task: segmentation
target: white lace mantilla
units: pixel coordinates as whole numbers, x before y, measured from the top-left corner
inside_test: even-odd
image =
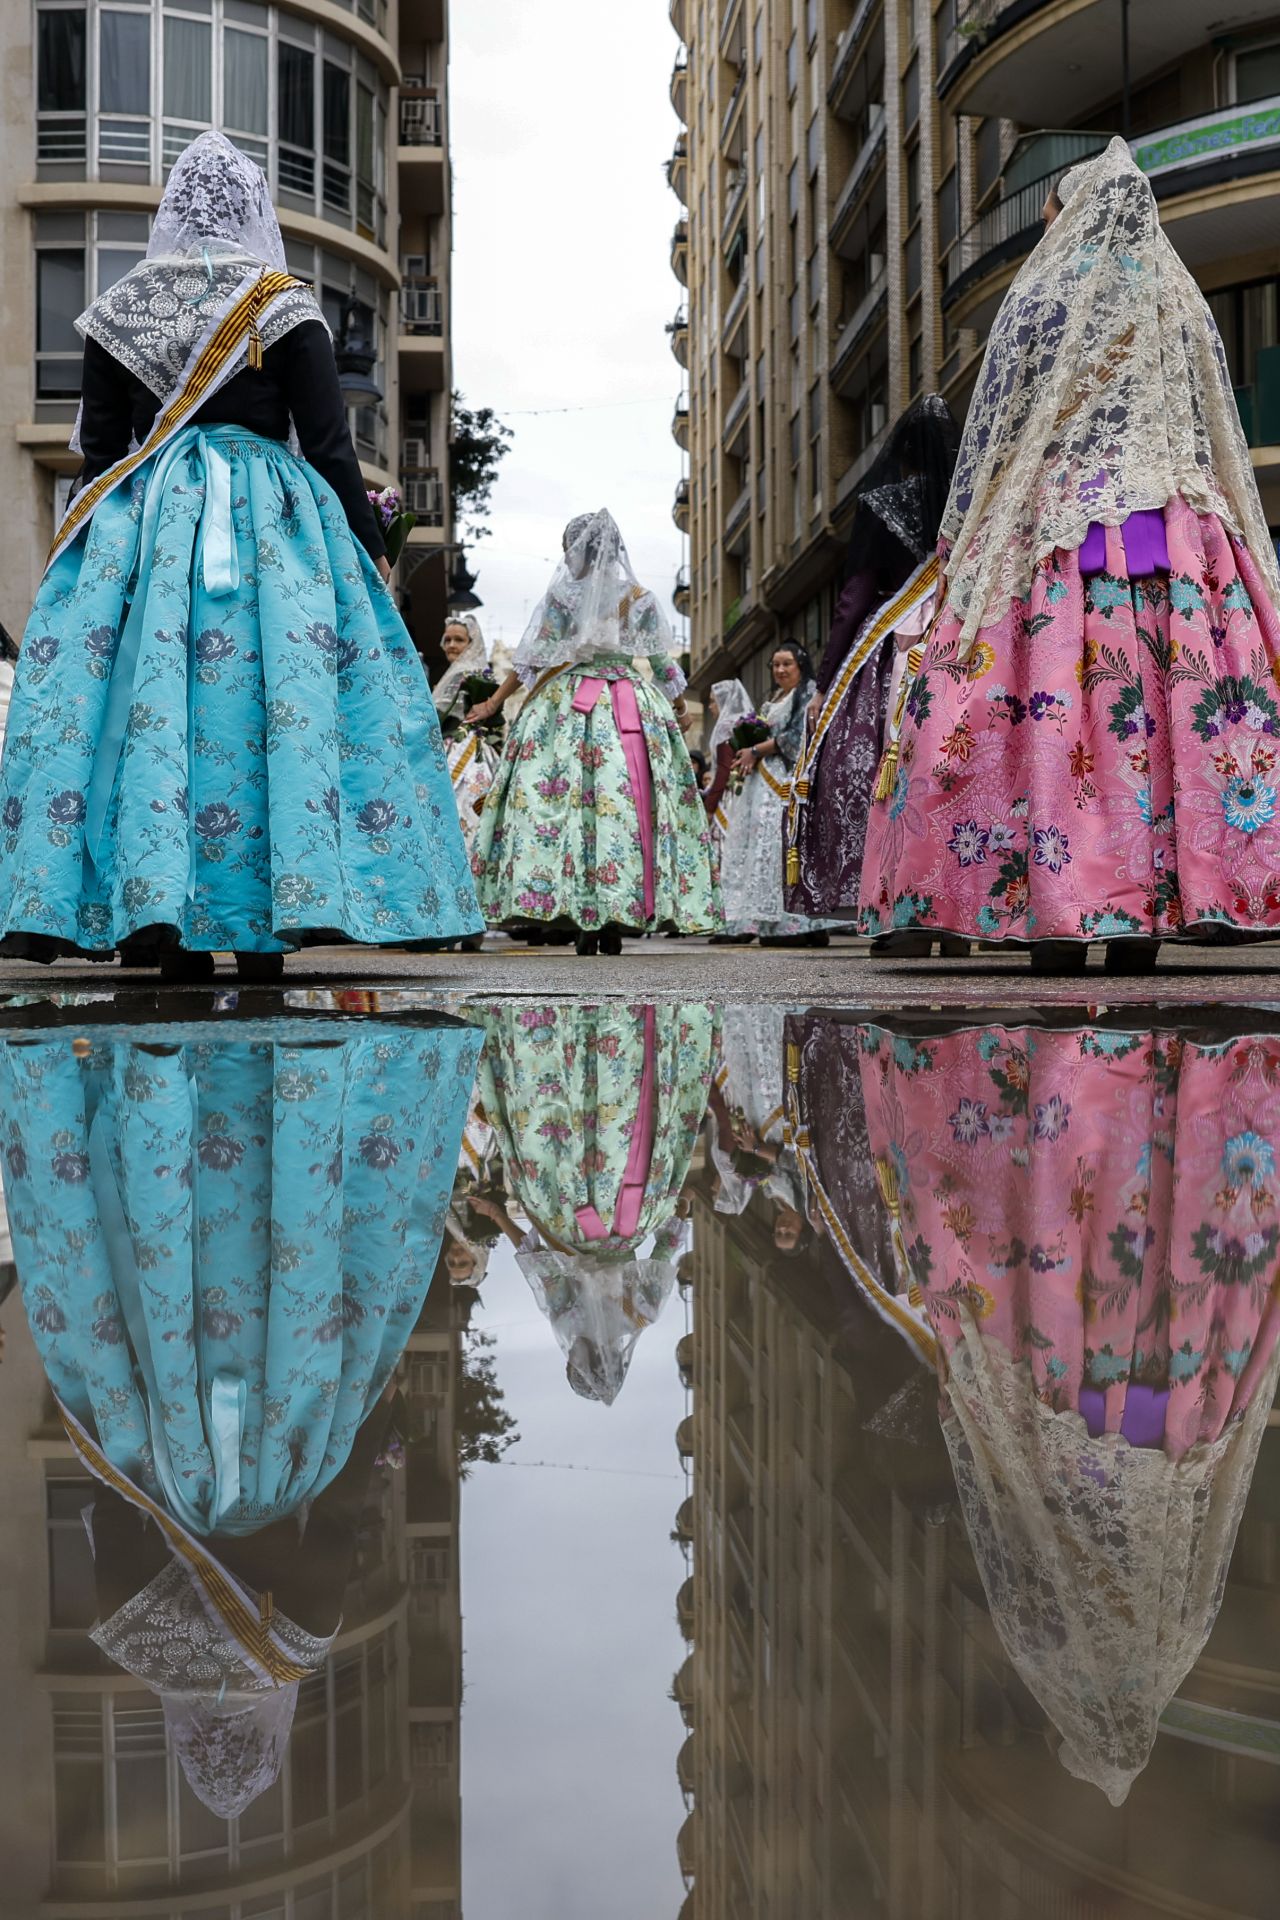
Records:
[[[1063,208],[1014,281],[993,327],[965,429],[941,534],[951,549],[947,572],[949,604],[962,616],[965,644],[1029,592],[1036,563],[1057,549],[1078,549],[1091,522],[1119,525],[1135,510],[1160,510],[1178,492],[1197,512],[1214,513],[1244,541],[1272,592],[1280,598],[1280,579],[1221,343],[1205,299],[1162,231],[1151,186],[1118,138],[1098,157],[1068,172],[1060,188]]]
[[[1198,1658],[1218,1615],[1236,1536],[1280,1372],[1280,1345],[1246,1412],[1215,1441],[1195,1447],[1179,1460],[1112,1435],[1093,1439],[1079,1413],[1053,1413],[1036,1395],[1029,1367],[969,1322],[962,1342],[950,1354],[943,1431],[954,1468],[965,1522],[997,1633],[1016,1669],[1063,1737],[1059,1757],[1070,1773],[1095,1785],[1119,1806],[1152,1754],[1161,1714]]]

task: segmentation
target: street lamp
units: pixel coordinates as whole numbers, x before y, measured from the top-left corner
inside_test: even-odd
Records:
[[[464,548],[460,546],[455,549],[455,558],[449,581],[449,594],[447,602],[447,610],[452,613],[474,611],[483,606],[483,602],[473,591],[478,577],[467,569]]]
[[[376,355],[367,308],[353,293],[343,306],[341,327],[335,353],[340,385],[346,404],[367,407],[379,404],[384,398],[382,390],[373,378]]]

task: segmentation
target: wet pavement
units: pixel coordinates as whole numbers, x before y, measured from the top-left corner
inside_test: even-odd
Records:
[[[1160,1915],[1271,1916],[1280,1872],[1280,996],[1263,967],[1072,981],[1055,993],[1010,962],[871,969],[846,955],[756,955],[749,998],[732,949],[709,999],[707,952],[661,952],[600,972],[557,956],[423,957],[420,980],[291,971],[283,990],[167,989],[61,969],[0,984],[0,1155],[8,1243],[0,1243],[0,1696],[4,1701],[0,1914],[286,1920],[746,1920],[1093,1920]],[[833,968],[845,988],[824,997],[797,980]]]

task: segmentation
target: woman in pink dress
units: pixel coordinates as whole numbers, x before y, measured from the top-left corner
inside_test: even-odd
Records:
[[[1047,971],[1083,969],[1088,941],[1104,939],[1119,970],[1146,970],[1161,939],[1280,932],[1280,578],[1216,328],[1200,291],[1162,233],[1149,183],[1120,141],[1066,176],[1046,207],[1047,233],[1015,281],[993,328],[942,526],[944,598],[873,808],[861,890],[864,932],[916,926],[1024,945]]]

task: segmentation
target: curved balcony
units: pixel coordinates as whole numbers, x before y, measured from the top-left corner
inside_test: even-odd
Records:
[[[671,264],[673,273],[683,286],[688,286],[689,225],[686,218],[678,222],[673,235],[671,254]]]
[[[673,355],[681,367],[687,369],[689,356],[689,320],[687,307],[681,307],[672,322],[668,323],[666,330],[671,343]]]
[[[677,1344],[676,1353],[677,1366],[682,1384],[688,1389],[692,1388],[694,1358],[693,1337],[692,1333],[685,1333]]]
[[[1001,197],[981,214],[961,238],[959,269],[942,295],[942,305],[954,325],[987,330],[1020,264],[1043,233],[1043,206],[1050,190],[1068,167],[1104,149],[1109,135],[1043,131],[1027,136],[1010,156],[1001,183]]]
[[[686,1642],[692,1643],[694,1636],[694,1582],[691,1575],[683,1583],[678,1593],[676,1607],[679,1629]]]
[[[673,508],[673,520],[678,530],[683,534],[688,534],[691,516],[691,492],[689,479],[682,479],[677,486]]]
[[[690,431],[690,410],[688,394],[681,394],[675,404],[672,423],[672,434],[678,446],[685,452],[689,451]]]
[[[677,1756],[677,1779],[687,1806],[691,1803],[695,1791],[697,1768],[697,1753],[696,1736],[690,1734],[683,1744]]]
[[[682,52],[677,58],[673,68],[669,88],[671,103],[678,117],[683,124],[687,124],[687,108],[689,63],[687,54]]]
[[[692,1415],[686,1415],[679,1425],[676,1432],[676,1442],[678,1454],[682,1461],[692,1460],[694,1439]],[[690,590],[687,570],[682,568],[677,576],[676,589],[677,611],[688,610],[679,608],[679,596],[683,590],[687,603]]]
[[[677,1513],[675,1527],[677,1539],[683,1544],[692,1543],[694,1536],[694,1513],[692,1496],[683,1501]]]
[[[688,38],[687,27],[687,0],[669,0],[669,17],[672,25],[682,41],[687,43]]]
[[[958,0],[956,22],[941,53],[938,92],[950,112],[1011,118],[1022,124],[1052,124],[1084,117],[1095,103],[1115,96],[1119,79],[1119,11],[1114,0]],[[1275,18],[1275,0],[1232,0],[1220,9],[1206,5],[1206,0],[1161,0],[1159,5],[1135,6],[1130,9],[1130,63],[1134,89],[1199,47],[1210,57],[1210,33],[1218,22],[1234,33]]]
[[[1231,261],[1235,280],[1248,278],[1255,264],[1248,257],[1257,253],[1259,271],[1271,273],[1274,210],[1280,186],[1280,95],[1222,108],[1211,114],[1144,135],[1132,143],[1135,160],[1150,177],[1168,236],[1192,270]]]
[[[678,137],[671,161],[667,162],[666,175],[668,185],[684,205],[688,206],[688,173],[689,169],[688,142],[686,135],[682,134]]]
[[[680,617],[688,617],[691,610],[691,588],[688,570],[683,568],[678,571],[673,594],[673,606]]]
[[[693,1718],[694,1696],[694,1654],[688,1654],[674,1679],[672,1690],[672,1696],[679,1707],[682,1719],[686,1727],[691,1726]]]

